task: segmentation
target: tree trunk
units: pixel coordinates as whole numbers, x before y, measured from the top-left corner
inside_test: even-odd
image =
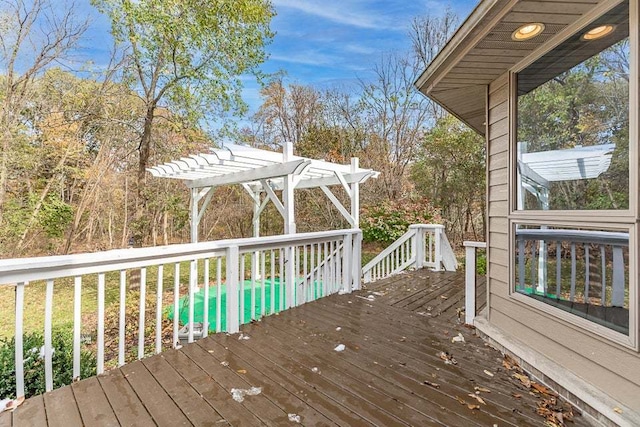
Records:
[[[147,109],[145,119],[143,132],[138,150],[139,152],[139,159],[137,179],[137,199],[135,215],[136,227],[134,235],[135,246],[142,246],[142,244],[150,232],[149,228],[143,219],[146,214],[147,199],[146,184],[146,169],[148,165],[151,150],[152,132],[153,122],[155,109],[155,105],[153,102]]]

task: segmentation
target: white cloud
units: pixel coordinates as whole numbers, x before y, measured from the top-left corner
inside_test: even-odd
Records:
[[[338,2],[330,1],[324,1],[320,4],[306,0],[274,0],[273,3],[277,8],[280,7],[294,9],[310,15],[317,16],[338,23],[355,27],[371,29],[395,29],[382,14],[372,13],[362,10],[354,9],[350,10],[346,8],[354,3],[342,1]]]
[[[316,52],[303,52],[299,53],[296,53],[284,55],[272,54],[269,58],[269,60],[298,64],[317,66],[329,65],[338,63],[338,59],[332,56],[318,53]]]

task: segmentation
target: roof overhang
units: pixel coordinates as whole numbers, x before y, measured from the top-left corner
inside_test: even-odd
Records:
[[[481,134],[485,134],[487,95],[488,85],[535,51],[541,48],[544,44],[587,16],[595,9],[606,2],[602,0],[586,0],[579,2],[558,0],[545,2],[542,10],[540,0],[482,0],[475,9],[416,81],[415,86],[423,93],[436,102],[453,115]],[[510,37],[519,26],[532,22],[541,22],[546,25],[542,34],[530,41],[515,41]]]

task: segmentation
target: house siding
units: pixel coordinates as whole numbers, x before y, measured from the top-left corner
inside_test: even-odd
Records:
[[[489,323],[509,336],[515,338],[609,395],[618,402],[640,412],[640,355],[635,351],[591,333],[515,299],[510,295],[509,288],[509,147],[509,76],[506,72],[489,85],[487,150],[488,184],[488,257]]]

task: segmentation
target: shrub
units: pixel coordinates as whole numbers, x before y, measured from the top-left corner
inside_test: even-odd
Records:
[[[23,336],[24,355],[25,396],[28,397],[45,392],[45,364],[43,351],[44,341],[43,335],[38,333],[30,333]],[[68,331],[54,330],[52,334],[52,342],[54,350],[52,358],[53,378],[53,387],[58,388],[72,383],[73,378],[73,341],[72,334]],[[0,398],[16,398],[15,379],[15,337],[10,339],[0,339]],[[81,377],[86,378],[96,374],[96,360],[94,354],[83,350],[81,354]]]
[[[386,201],[374,206],[364,207],[361,217],[361,226],[364,242],[377,242],[388,244],[396,240],[404,234],[408,229],[409,225],[421,223],[439,223],[441,219],[437,210],[430,203],[425,197],[418,199],[409,199],[394,201]]]

